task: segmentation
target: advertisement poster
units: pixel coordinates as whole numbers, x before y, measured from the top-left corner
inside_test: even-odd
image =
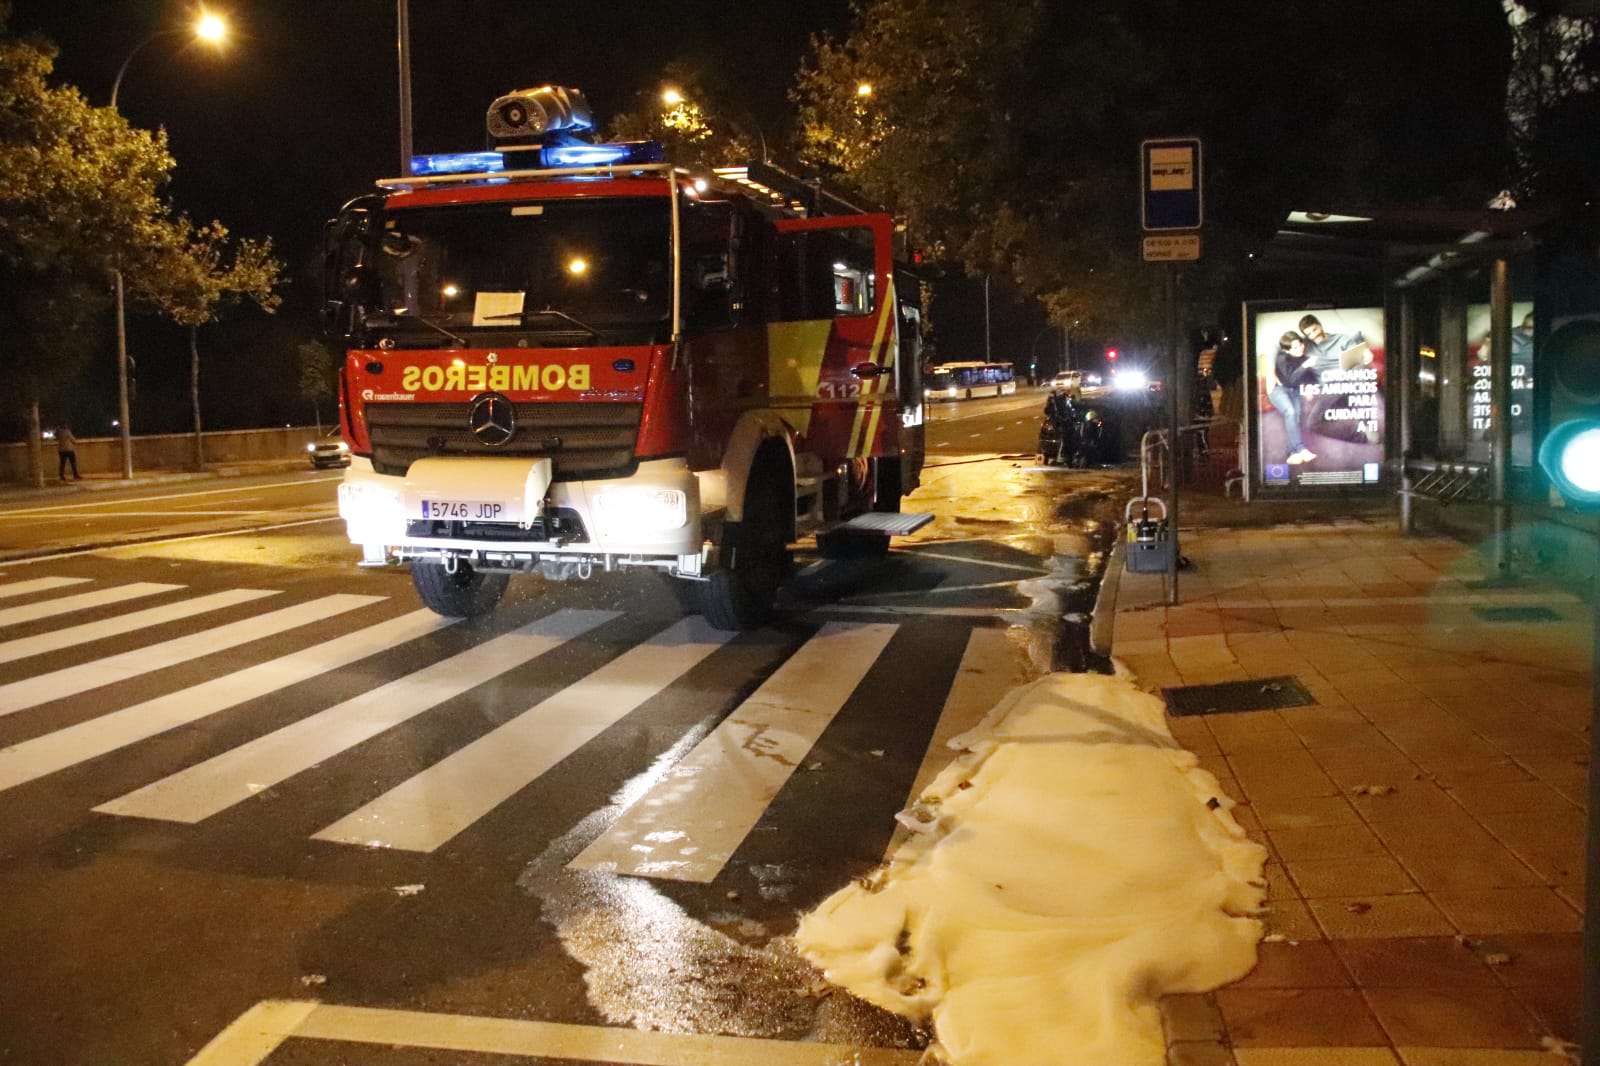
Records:
[[[1259,418],[1256,438],[1262,481],[1265,489],[1376,485],[1380,480],[1383,458],[1386,383],[1382,308],[1371,307],[1257,312],[1252,317]]]
[[[1512,437],[1512,466],[1529,466],[1532,462],[1532,410],[1534,322],[1532,301],[1512,303],[1510,356],[1511,364],[1510,416]],[[1477,457],[1487,459],[1492,438],[1491,379],[1493,360],[1491,341],[1490,304],[1473,304],[1467,308],[1468,374],[1470,380],[1466,424],[1467,439],[1475,444]]]

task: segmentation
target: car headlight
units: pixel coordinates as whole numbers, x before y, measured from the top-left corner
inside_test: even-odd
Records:
[[[306,451],[309,453],[315,453],[317,446],[314,442],[306,445]]]
[[[682,490],[665,488],[625,487],[608,489],[599,493],[594,500],[596,515],[611,535],[636,531],[660,532],[680,528],[687,520],[687,496]]]
[[[1115,378],[1115,389],[1122,391],[1133,391],[1145,389],[1148,383],[1147,376],[1143,371],[1135,370],[1122,370]]]

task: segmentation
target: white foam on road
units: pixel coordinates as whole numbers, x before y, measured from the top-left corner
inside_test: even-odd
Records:
[[[931,831],[914,834],[873,881],[844,888],[801,919],[795,943],[832,981],[879,1006],[932,1023],[947,1060],[970,1066],[1070,1061],[1075,1066],[1161,1066],[1166,1056],[1157,1001],[1165,994],[1207,991],[1245,975],[1255,964],[1266,852],[1243,833],[1212,775],[1166,731],[1163,703],[1122,678],[1055,673],[1007,695],[978,728],[949,742],[965,752],[930,784],[916,812]]]

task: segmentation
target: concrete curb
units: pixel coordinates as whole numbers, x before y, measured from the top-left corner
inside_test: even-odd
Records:
[[[1125,566],[1125,550],[1123,537],[1119,534],[1118,540],[1109,557],[1102,575],[1091,615],[1089,647],[1094,654],[1107,658],[1111,657],[1116,607],[1120,582]]]

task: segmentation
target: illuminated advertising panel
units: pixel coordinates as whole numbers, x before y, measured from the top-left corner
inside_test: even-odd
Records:
[[[1512,303],[1510,357],[1510,417],[1512,440],[1512,465],[1530,466],[1533,458],[1532,431],[1534,308],[1532,301]],[[1467,307],[1468,375],[1470,381],[1466,425],[1467,439],[1473,444],[1476,457],[1486,460],[1489,456],[1492,425],[1491,378],[1494,359],[1491,342],[1491,308],[1489,304],[1474,304]]]
[[[1378,485],[1384,456],[1385,374],[1383,310],[1376,307],[1258,311],[1252,315],[1257,411],[1256,447],[1261,483],[1265,490]]]

